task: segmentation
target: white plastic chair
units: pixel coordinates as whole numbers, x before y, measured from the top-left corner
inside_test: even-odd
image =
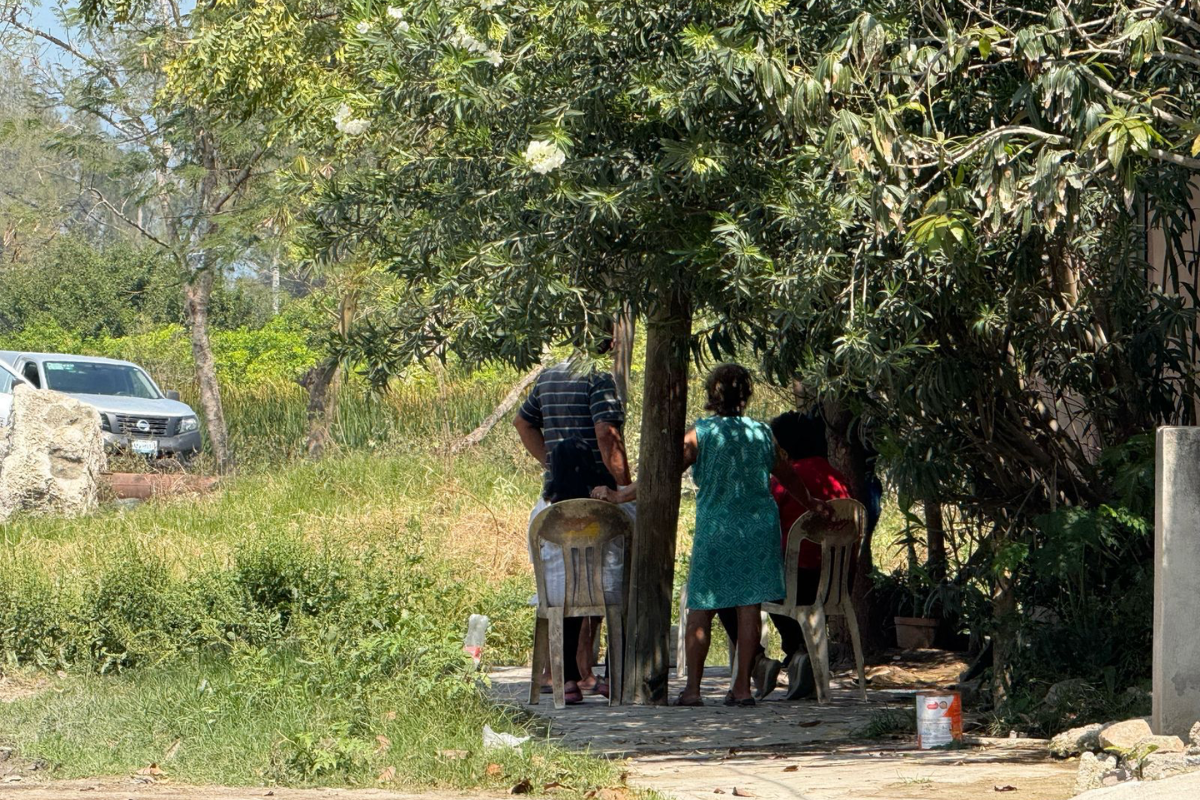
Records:
[[[814,672],[818,702],[823,704],[829,701],[830,676],[827,619],[842,615],[846,620],[856,662],[861,698],[867,700],[864,658],[856,613],[851,599],[849,577],[855,559],[856,547],[865,529],[866,512],[862,504],[849,498],[828,501],[834,513],[833,521],[825,521],[812,512],[806,513],[796,521],[790,530],[785,565],[786,598],[781,604],[763,603],[764,612],[789,616],[799,622]],[[810,606],[797,605],[799,577],[798,567],[801,544],[805,539],[821,546],[821,571],[816,597]]]
[[[624,541],[624,575],[629,575],[631,519],[619,506],[598,500],[576,499],[553,504],[539,513],[530,526],[528,537],[531,553],[540,554],[543,541],[561,548],[565,569],[564,597],[561,605],[552,605],[546,583],[545,566],[540,556],[533,559],[538,596],[529,704],[538,704],[540,697],[539,677],[549,663],[555,708],[565,708],[564,657],[575,658],[575,653],[563,653],[563,624],[565,618],[605,617],[608,638],[607,673],[610,706],[620,704],[623,679],[623,621],[626,609],[628,581],[623,579],[617,592],[605,592],[606,550],[618,540]]]

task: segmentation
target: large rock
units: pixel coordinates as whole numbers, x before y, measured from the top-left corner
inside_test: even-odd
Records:
[[[1118,760],[1114,757],[1100,758],[1090,752],[1085,752],[1080,758],[1075,787],[1075,793],[1079,794],[1105,785],[1105,779],[1115,777],[1119,771]]]
[[[1195,771],[1196,767],[1189,763],[1189,758],[1181,753],[1153,753],[1145,757],[1141,763],[1141,779],[1147,781],[1155,781],[1173,777]]]
[[[105,465],[105,456],[98,414],[92,407],[56,392],[16,385],[11,419],[0,461],[0,521],[19,511],[42,514],[77,515],[89,512],[97,506],[99,479]]]
[[[1106,727],[1099,733],[1099,740],[1102,748],[1107,749],[1112,748],[1121,752],[1131,751],[1142,741],[1148,739],[1154,735],[1148,722],[1144,719],[1139,718],[1113,724]]]
[[[1189,743],[1192,748],[1200,749],[1200,722],[1198,722],[1190,729]]]
[[[1173,736],[1150,736],[1140,741],[1136,747],[1139,749],[1148,749],[1153,748],[1153,752],[1160,753],[1183,754],[1186,750],[1184,743],[1179,737]]]
[[[1092,752],[1101,750],[1099,735],[1105,724],[1097,723],[1072,729],[1059,734],[1050,741],[1049,748],[1052,755],[1061,758],[1067,758],[1087,752]]]

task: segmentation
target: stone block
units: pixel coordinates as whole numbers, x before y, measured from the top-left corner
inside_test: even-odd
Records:
[[[1102,749],[1112,748],[1122,752],[1133,751],[1139,743],[1153,736],[1153,732],[1146,720],[1139,718],[1109,725],[1101,730],[1098,737]]]
[[[1196,577],[1200,572],[1200,427],[1162,427],[1157,432],[1156,472],[1155,568],[1153,638],[1153,727],[1155,733],[1185,737],[1194,723],[1200,719],[1200,636],[1196,636],[1196,620],[1200,618],[1200,592],[1196,591]]]
[[[1145,757],[1141,764],[1141,779],[1147,781],[1156,781],[1192,772],[1195,768],[1189,765],[1187,756],[1175,753],[1154,753]]]
[[[1105,726],[1102,722],[1072,729],[1059,734],[1050,741],[1049,748],[1052,755],[1061,758],[1066,758],[1079,755],[1085,752],[1094,752],[1102,749],[1098,736]]]
[[[1101,758],[1090,752],[1085,752],[1080,759],[1075,786],[1075,793],[1077,794],[1104,786],[1106,779],[1119,776],[1117,758],[1111,757]]]
[[[1154,748],[1153,752],[1167,754],[1183,754],[1186,750],[1184,743],[1179,737],[1173,736],[1150,736],[1138,742],[1136,749],[1145,749]]]

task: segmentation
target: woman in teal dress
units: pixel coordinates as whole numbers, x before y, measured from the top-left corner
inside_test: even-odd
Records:
[[[771,474],[800,501],[821,513],[826,505],[812,498],[775,442],[770,427],[743,415],[753,392],[751,376],[743,366],[722,363],[706,379],[707,407],[714,415],[697,421],[684,438],[685,469],[691,465],[697,488],[697,518],[688,583],[688,614],[686,636],[687,684],[676,705],[701,705],[700,684],[710,643],[712,620],[718,609],[736,608],[738,617],[738,661],[736,678],[725,701],[727,705],[754,706],[750,678],[760,636],[760,603],[780,600],[785,594],[778,509],[770,490]],[[598,489],[594,496],[622,503],[636,494],[636,484],[619,491]]]

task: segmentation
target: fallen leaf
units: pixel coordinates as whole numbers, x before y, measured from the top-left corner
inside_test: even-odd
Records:
[[[388,711],[383,714],[382,717],[384,721],[394,721],[397,717],[397,711]]]
[[[785,772],[797,772],[799,769],[798,765],[789,765],[782,770]]]
[[[550,791],[556,789],[571,789],[558,781],[551,781],[543,785],[543,791]]]
[[[396,775],[396,768],[393,766],[388,766],[380,773],[377,779],[378,783],[385,783],[393,781]]]
[[[746,790],[735,787],[732,792],[733,796],[738,797],[756,797],[756,795]]]
[[[816,720],[812,721],[800,723],[799,722],[798,726],[804,728],[810,728],[818,726],[822,724],[822,720]]]
[[[170,746],[165,753],[163,759],[164,762],[172,759],[178,752],[182,743],[182,739],[176,739]]]
[[[603,788],[599,790],[596,796],[597,800],[627,800],[630,794],[628,788],[623,787]]]
[[[263,795],[267,797],[271,797],[275,794],[273,790],[269,791],[268,791]]]
[[[151,763],[148,767],[138,770],[137,774],[145,776],[160,776],[164,774],[163,769],[162,771],[156,763]]]
[[[391,741],[387,736],[381,735],[376,736],[377,747],[375,751],[377,755],[385,753],[391,748]]]
[[[993,788],[997,792],[1013,792],[1018,791],[1016,787],[1011,785],[998,785]]]
[[[510,794],[516,795],[529,793],[532,789],[532,785],[529,779],[523,779],[508,790]]]
[[[486,768],[486,774],[491,777],[498,777],[503,775],[504,769],[500,764],[493,763],[489,763]]]
[[[470,752],[463,750],[441,750],[438,755],[445,760],[464,760],[468,758]]]
[[[22,777],[18,775],[7,775],[3,780],[3,782],[8,783],[14,783],[22,781]]]

